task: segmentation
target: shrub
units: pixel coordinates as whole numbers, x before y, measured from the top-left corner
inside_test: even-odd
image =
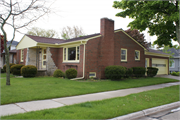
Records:
[[[73,68],[69,68],[71,69],[66,70],[65,75],[66,73],[66,77],[69,79],[78,77],[77,76],[77,70]]]
[[[171,75],[178,76],[180,76],[180,72],[172,72]]]
[[[4,69],[1,69],[1,73],[5,73]]]
[[[6,73],[6,65],[5,66],[4,64],[3,69]],[[11,67],[12,66],[16,64],[13,63],[8,64],[10,65],[10,69]],[[11,71],[10,70],[10,72],[11,72]]]
[[[127,68],[126,71],[126,78],[132,77],[133,73],[133,69],[131,68]]]
[[[26,65],[28,66],[23,66],[21,69],[21,73],[23,77],[35,77],[37,73],[37,69],[36,66],[30,65]]]
[[[117,66],[113,65],[111,66],[107,66],[105,69],[105,77],[108,79],[114,80],[118,80],[122,78],[123,77],[125,77],[126,69],[126,67],[121,66]]]
[[[132,67],[133,71],[133,75],[136,77],[141,77],[145,76],[146,69],[143,67]]]
[[[158,69],[159,68],[151,67],[147,67],[148,71],[147,72],[147,76],[149,77],[153,77],[157,75]]]
[[[61,69],[56,69],[53,74],[53,77],[65,77],[65,73],[60,70]]]
[[[16,75],[20,76],[21,74],[21,68],[25,65],[20,64],[16,64],[12,66],[11,65],[10,71],[11,69],[11,73],[14,75]]]

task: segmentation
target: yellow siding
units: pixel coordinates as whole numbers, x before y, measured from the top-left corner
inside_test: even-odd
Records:
[[[26,48],[35,47],[37,44],[37,42],[30,38],[25,35],[21,40],[17,46],[16,47],[17,50]]]

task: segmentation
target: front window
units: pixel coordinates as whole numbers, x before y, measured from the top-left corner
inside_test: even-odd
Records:
[[[140,51],[136,50],[135,51],[135,60],[140,60]]]
[[[71,62],[69,61],[74,62],[79,62],[80,51],[79,53],[80,49],[79,51],[79,46],[75,46],[77,47],[67,47],[63,49],[63,57],[64,55],[63,61],[66,62]]]
[[[122,47],[121,52],[121,61],[127,61],[127,49],[123,49]]]
[[[170,67],[171,68],[175,68],[175,61],[173,59],[170,63],[169,61]]]
[[[21,49],[21,62],[25,61],[24,60],[24,49]]]
[[[46,68],[46,48],[44,49],[42,49],[42,67],[45,68]]]

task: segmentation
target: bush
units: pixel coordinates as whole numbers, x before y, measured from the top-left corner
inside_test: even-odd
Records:
[[[53,77],[65,77],[65,73],[60,70],[61,69],[56,69],[53,74]]]
[[[126,78],[132,77],[133,73],[133,69],[131,68],[127,68],[126,71]]]
[[[24,77],[35,77],[37,73],[37,69],[36,66],[30,65],[26,65],[28,66],[23,66],[21,69],[21,75]]]
[[[77,70],[73,68],[69,68],[71,69],[66,70],[65,75],[66,73],[66,77],[69,79],[78,77],[77,76]]]
[[[11,69],[11,73],[14,75],[16,75],[20,76],[21,74],[21,68],[25,65],[20,64],[16,64],[12,66],[11,65],[10,71]]]
[[[158,69],[159,68],[151,67],[147,67],[148,71],[147,72],[147,76],[149,77],[153,77],[157,75]]]
[[[5,66],[4,64],[3,69],[6,73],[6,65]],[[16,64],[13,63],[8,64],[10,65],[10,69],[11,67],[12,66]],[[11,71],[10,70],[10,72],[11,72]]]
[[[180,72],[172,72],[171,75],[178,76],[180,76]]]
[[[125,75],[126,71],[126,67],[121,66],[117,66],[113,65],[114,66],[107,66],[105,69],[105,77],[108,79],[114,80],[118,80],[122,78],[123,77],[125,77],[126,73]]]
[[[145,76],[146,69],[143,67],[132,67],[133,71],[133,75],[136,77],[141,77]]]
[[[5,73],[4,69],[1,69],[1,73]]]

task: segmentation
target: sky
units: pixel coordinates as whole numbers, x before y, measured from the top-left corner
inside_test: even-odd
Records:
[[[33,27],[37,27],[48,30],[48,29],[52,29],[59,33],[59,37],[61,31],[63,27],[69,26],[71,27],[76,26],[81,27],[84,31],[86,35],[97,33],[100,33],[100,19],[106,17],[110,19],[114,20],[114,28],[117,29],[123,28],[121,29],[126,30],[128,29],[128,25],[133,19],[117,17],[115,16],[117,13],[122,11],[123,10],[113,8],[113,1],[115,0],[56,0],[52,6],[51,7],[54,12],[50,14],[45,16],[27,27],[29,28],[20,30],[23,34],[17,33],[16,34],[15,41],[20,41],[23,36],[23,35],[27,33],[27,31]],[[151,42],[155,41],[156,40],[156,36],[148,36],[150,35],[146,31],[142,32],[144,33],[146,41]],[[7,39],[10,39],[11,35],[11,31],[8,27],[8,34],[9,38]]]

